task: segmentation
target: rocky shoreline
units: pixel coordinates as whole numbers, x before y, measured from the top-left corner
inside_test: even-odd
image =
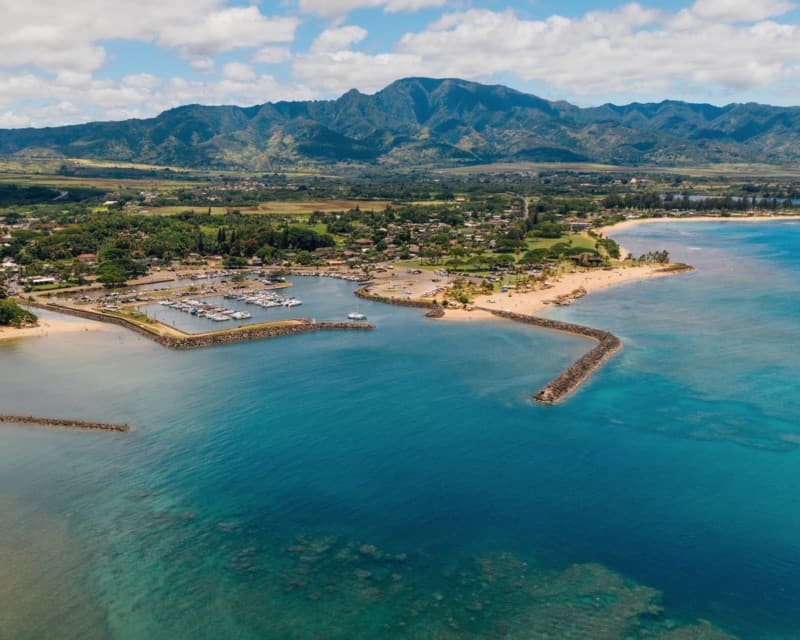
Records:
[[[430,301],[418,299],[389,297],[382,297],[370,291],[368,287],[362,287],[354,292],[358,297],[379,302],[386,304],[416,308],[429,309],[425,316],[429,318],[441,318],[445,316],[445,309],[437,302],[433,300]]]
[[[22,425],[52,428],[61,428],[100,431],[125,433],[131,430],[129,424],[116,424],[79,420],[30,416],[0,415],[0,424],[4,423]]]
[[[421,308],[430,309],[441,308],[438,302],[418,299],[391,297],[383,297],[369,290],[369,285],[356,290],[354,294],[358,297],[379,302],[386,304],[416,308]]]
[[[322,330],[367,330],[374,329],[374,324],[358,322],[316,322],[306,319],[301,319],[266,325],[257,325],[201,334],[186,334],[179,336],[167,336],[121,317],[107,315],[87,310],[68,307],[52,303],[47,304],[33,303],[37,307],[55,312],[90,320],[108,323],[128,329],[167,348],[181,350],[244,342]]]

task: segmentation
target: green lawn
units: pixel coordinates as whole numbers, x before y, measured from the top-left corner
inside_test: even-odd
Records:
[[[542,238],[530,237],[527,239],[528,249],[549,248],[558,243],[565,243],[571,245],[569,246],[584,248],[588,250],[594,250],[596,240],[586,234],[580,233],[570,234],[565,235],[560,238]]]

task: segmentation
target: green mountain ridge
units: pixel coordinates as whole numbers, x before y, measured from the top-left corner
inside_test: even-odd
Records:
[[[728,162],[793,163],[800,159],[800,107],[772,107],[753,103],[718,106],[671,101],[580,108],[564,101],[553,102],[499,85],[487,85],[456,79],[407,78],[393,83],[371,96],[352,90],[335,100],[267,103],[250,107],[189,105],[171,109],[154,118],[42,128],[0,130],[0,155],[45,151],[71,157],[177,166],[266,170],[300,162],[311,163],[349,162],[409,166],[431,163],[458,164],[521,161],[553,162],[584,161],[617,164],[673,165]]]

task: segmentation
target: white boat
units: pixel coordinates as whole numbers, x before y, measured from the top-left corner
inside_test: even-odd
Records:
[[[304,304],[302,302],[302,301],[292,298],[287,300],[283,303],[285,307],[290,308]]]
[[[348,320],[361,321],[366,320],[367,318],[365,314],[358,312],[352,312],[347,315]]]

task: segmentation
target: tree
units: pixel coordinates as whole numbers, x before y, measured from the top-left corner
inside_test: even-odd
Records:
[[[111,288],[124,285],[127,280],[127,274],[123,268],[116,264],[107,262],[100,265],[96,272],[98,281],[104,284],[107,288]]]
[[[0,301],[0,326],[14,326],[19,327],[25,324],[36,324],[37,318],[35,315],[21,308],[17,303],[10,299],[4,299]]]
[[[2,272],[0,272],[0,299],[4,299],[7,298],[7,292],[5,274]]]
[[[536,248],[528,251],[524,254],[520,260],[521,264],[531,265],[543,263],[548,257],[551,252],[545,248]]]

